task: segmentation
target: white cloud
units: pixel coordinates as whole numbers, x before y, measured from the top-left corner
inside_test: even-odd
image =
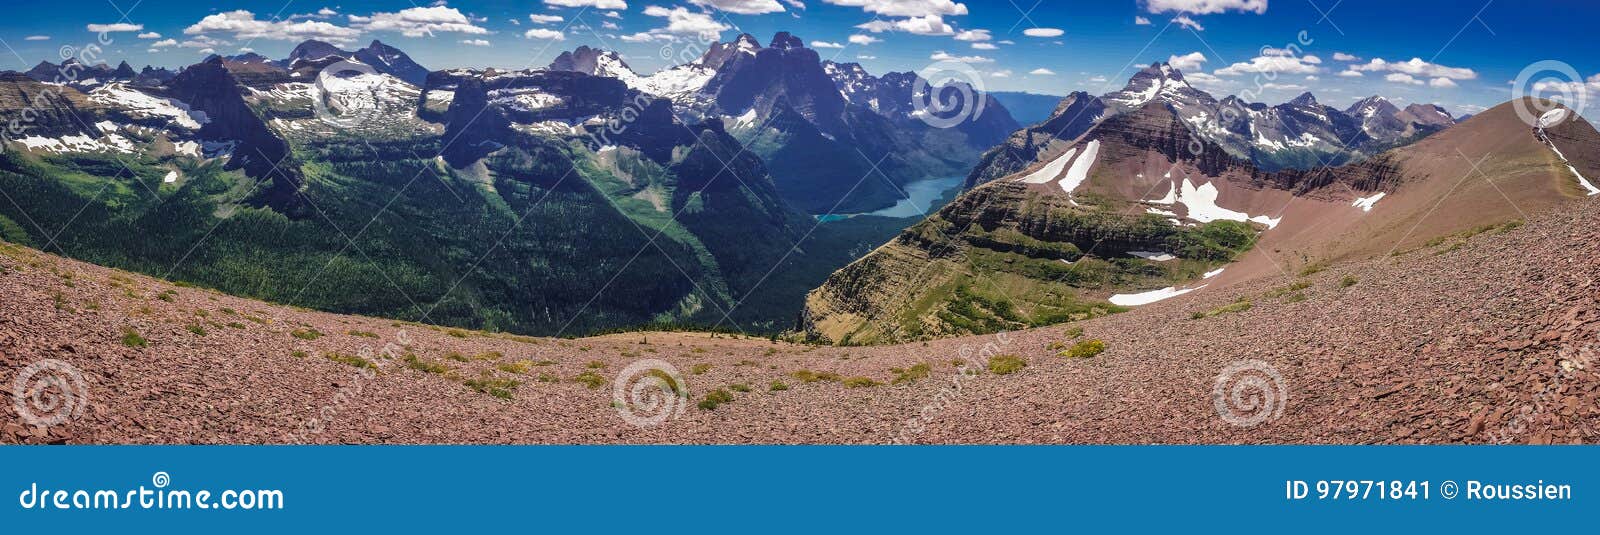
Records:
[[[818,41],[811,41],[809,45],[813,48],[824,49],[840,49],[844,48],[844,45],[836,42]]]
[[[197,53],[201,55],[210,55],[215,53],[215,50],[211,48],[205,48],[197,51]]]
[[[851,7],[861,7],[865,12],[891,17],[918,17],[946,15],[960,16],[969,14],[965,4],[958,3],[953,0],[822,0],[828,4]]]
[[[955,56],[941,50],[932,54],[929,58],[935,61],[952,61],[966,63],[993,63],[993,59],[981,56]]]
[[[625,42],[636,43],[655,41],[673,41],[677,38],[670,34],[663,33],[642,32],[633,34],[621,36],[620,39]]]
[[[191,41],[208,44],[214,44],[205,33],[226,33],[237,39],[272,39],[290,41],[299,41],[315,39],[338,43],[349,43],[360,35],[360,31],[322,21],[269,21],[257,20],[254,14],[245,10],[236,10],[208,15],[196,23],[184,29],[183,34],[201,36]]]
[[[573,8],[582,7],[586,7],[598,9],[619,9],[623,10],[627,9],[627,5],[624,0],[543,0],[544,4],[552,6]]]
[[[1057,73],[1046,68],[1039,68],[1034,70],[1030,71],[1029,75],[1046,76],[1053,76]]]
[[[860,34],[852,35],[848,38],[848,42],[859,45],[868,45],[882,41],[882,40],[868,35]]]
[[[730,29],[729,26],[714,19],[708,13],[692,12],[682,7],[669,9],[658,6],[649,6],[643,11],[646,16],[665,18],[668,20],[668,25],[651,33],[666,33],[684,35],[697,35],[717,33]]]
[[[115,23],[112,24],[87,24],[86,29],[91,32],[101,33],[120,32],[128,32],[143,31],[143,24]]]
[[[1391,82],[1415,85],[1423,85],[1422,81],[1418,80],[1409,74],[1401,73],[1392,73],[1385,76],[1385,80]]]
[[[1453,88],[1458,87],[1458,84],[1449,78],[1438,77],[1440,78],[1433,78],[1428,82],[1431,87],[1440,88]]]
[[[1218,87],[1228,85],[1228,81],[1217,77],[1208,73],[1198,72],[1188,73],[1184,75],[1186,81],[1194,85],[1209,87]]]
[[[1335,61],[1350,62],[1355,61],[1359,61],[1362,59],[1360,57],[1342,52],[1335,52],[1332,57]]]
[[[869,55],[858,55],[857,58],[859,60],[873,60],[878,59],[877,56]]]
[[[1032,37],[1048,38],[1059,37],[1064,34],[1063,30],[1055,28],[1029,28],[1024,30],[1023,34]]]
[[[1260,14],[1264,14],[1267,9],[1268,0],[1146,0],[1145,5],[1148,12],[1153,13],[1175,12],[1197,14],[1210,14],[1223,13],[1230,10]]]
[[[689,3],[700,6],[713,8],[731,13],[747,15],[755,15],[780,12],[785,12],[784,7],[775,0],[689,0]]]
[[[1415,57],[1410,60],[1402,62],[1389,62],[1379,58],[1374,58],[1365,64],[1351,65],[1350,69],[1358,71],[1375,72],[1392,72],[1424,77],[1433,77],[1448,78],[1454,80],[1469,80],[1477,78],[1477,73],[1471,69],[1445,66],[1424,61]]]
[[[530,14],[528,17],[530,21],[536,24],[547,24],[565,21],[563,17],[558,15],[552,15]]]
[[[1264,55],[1253,58],[1248,62],[1236,63],[1216,71],[1216,75],[1231,76],[1249,73],[1285,73],[1314,74],[1320,72],[1320,68],[1315,65],[1321,61],[1314,56],[1298,57],[1279,55]]]
[[[995,50],[999,48],[999,47],[993,44],[984,42],[976,42],[971,44],[971,48],[978,50]]]
[[[1102,75],[1096,75],[1088,79],[1089,82],[1094,83],[1104,83],[1108,81],[1108,78]]]
[[[565,40],[565,36],[562,32],[554,30],[542,28],[534,28],[528,30],[524,33],[524,37],[530,39],[552,40],[559,41]]]
[[[438,33],[488,34],[488,30],[475,24],[457,9],[436,5],[429,7],[413,7],[390,13],[376,13],[366,17],[352,15],[348,16],[353,27],[368,31],[396,31],[407,37],[431,36]]]
[[[150,46],[154,48],[160,48],[179,45],[177,41],[173,39],[165,39],[152,43]]]
[[[620,29],[620,26],[614,22],[610,21],[602,21],[601,25],[603,29],[614,30]]]
[[[1306,86],[1294,84],[1266,83],[1262,85],[1262,88],[1270,90],[1297,91],[1305,90]]]
[[[1009,78],[1014,73],[1010,70],[1002,70],[998,71],[990,72],[989,76],[993,78]]]
[[[952,35],[956,32],[952,26],[944,22],[940,15],[926,15],[928,16],[894,20],[875,20],[855,27],[875,33],[880,33],[888,31],[898,31],[921,35],[939,36]]]
[[[990,41],[992,38],[990,30],[978,29],[980,30],[967,30],[956,33],[954,39],[960,41],[979,42]]]
[[[329,17],[339,14],[334,10],[326,7],[319,9],[316,13],[317,15],[325,17]]]
[[[1200,52],[1196,51],[1181,56],[1175,55],[1169,57],[1167,63],[1173,67],[1181,71],[1197,71],[1208,59]]]
[[[1304,78],[1307,81],[1317,81],[1321,78],[1315,75],[1309,75]]]
[[[608,11],[604,13],[605,17],[609,18],[618,19],[622,18],[622,16],[619,12],[615,11]]]
[[[463,44],[472,46],[487,47],[492,45],[489,41],[481,39],[467,39],[459,41]]]
[[[1198,22],[1186,15],[1181,15],[1174,18],[1172,22],[1180,26],[1196,31],[1204,31],[1204,27]]]
[[[46,35],[31,35],[24,38],[25,41],[44,41],[49,40],[52,38]]]
[[[1139,25],[1147,26],[1152,24],[1151,20],[1145,17],[1141,16],[1135,16],[1134,20],[1134,24]]]
[[[1346,70],[1338,73],[1337,75],[1343,77],[1348,77],[1352,78],[1357,77],[1361,77],[1365,76],[1361,72],[1352,70]]]
[[[163,36],[156,32],[144,32],[139,34],[135,37],[142,39],[159,39]]]

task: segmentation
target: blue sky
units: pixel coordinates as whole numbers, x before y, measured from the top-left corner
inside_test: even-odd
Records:
[[[1600,93],[1600,45],[1591,37],[1600,6],[1587,1],[1161,0],[455,0],[432,4],[407,1],[219,0],[213,3],[165,0],[92,0],[76,4],[22,0],[6,4],[0,24],[0,69],[23,70],[42,60],[58,61],[61,47],[91,44],[102,29],[111,42],[103,59],[174,67],[195,63],[210,51],[231,55],[247,49],[277,59],[305,37],[323,37],[356,48],[375,38],[403,49],[428,68],[544,66],[561,51],[585,44],[619,50],[639,72],[650,73],[669,64],[661,56],[697,50],[695,31],[710,30],[729,40],[743,30],[767,42],[776,31],[787,30],[814,44],[825,58],[862,63],[871,73],[922,69],[944,57],[971,62],[987,89],[1059,94],[1081,89],[1099,94],[1119,87],[1140,65],[1177,58],[1191,81],[1219,96],[1252,89],[1253,100],[1276,104],[1309,89],[1327,103],[1342,106],[1367,95],[1381,94],[1399,102],[1438,102],[1459,115],[1510,99],[1512,81],[1525,67],[1542,60],[1558,60],[1572,67],[1571,74],[1544,73],[1562,83],[1542,85],[1547,90]],[[1308,41],[1297,51],[1268,50]]]

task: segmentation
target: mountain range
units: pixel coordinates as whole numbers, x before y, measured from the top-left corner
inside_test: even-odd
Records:
[[[1398,108],[1377,97],[1342,111],[1321,105],[1309,94],[1276,107],[1212,98],[1164,63],[1140,70],[1123,90],[1100,96],[1072,93],[1036,124],[1021,127],[1000,99],[963,82],[930,81],[915,73],[870,74],[858,64],[827,61],[792,34],[779,33],[764,46],[749,34],[711,45],[694,60],[650,75],[637,74],[616,52],[584,47],[561,54],[547,69],[427,69],[378,40],[357,51],[308,40],[280,60],[252,54],[212,57],[178,71],[43,64],[26,73],[0,74],[0,120],[28,118],[0,157],[0,187],[16,199],[0,209],[0,238],[72,257],[286,304],[484,329],[555,335],[650,324],[716,326],[769,334],[789,329],[798,315],[810,336],[835,341],[882,341],[1044,324],[1120,310],[1104,298],[1113,291],[1187,281],[1245,257],[1268,227],[1286,218],[1267,209],[1272,202],[1301,198],[1346,201],[1355,193],[1387,193],[1413,172],[1393,149],[1453,128],[1455,119],[1436,106]],[[966,192],[925,220],[866,217],[819,224],[813,216],[871,211],[903,201],[907,185],[930,178],[967,176]],[[953,257],[968,273],[928,284],[914,312],[887,329],[866,317],[897,306],[884,293],[913,286],[918,274],[889,264],[940,266]],[[978,279],[1002,272],[1033,298],[1008,304]],[[947,129],[927,114],[929,99],[960,101],[963,107],[939,112],[966,118]],[[1094,274],[1062,283],[1049,279],[1068,264]],[[1166,184],[1175,203],[1152,203],[1142,194]],[[1196,182],[1174,179],[1159,163],[1179,164]],[[1122,256],[1137,253],[1179,256],[1175,264]],[[66,70],[90,74],[65,83],[43,77]],[[1347,162],[1330,174],[1295,169]],[[1083,191],[1063,190],[1067,174]],[[1142,207],[1143,217],[1115,216]]]

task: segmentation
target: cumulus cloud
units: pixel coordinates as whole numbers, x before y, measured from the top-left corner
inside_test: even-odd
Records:
[[[112,24],[87,24],[86,29],[91,32],[100,33],[123,32],[128,32],[143,31],[143,24],[117,23]]]
[[[823,41],[811,41],[809,45],[813,48],[824,49],[840,49],[844,48],[844,45],[840,43]]]
[[[564,21],[563,16],[553,15],[531,14],[528,17],[530,21],[536,24],[545,24],[556,23]]]
[[[828,4],[851,7],[861,7],[865,12],[891,17],[923,17],[931,15],[945,15],[960,16],[969,14],[965,4],[958,3],[953,0],[822,0]]]
[[[1196,51],[1181,56],[1177,55],[1170,56],[1167,63],[1173,67],[1181,71],[1195,71],[1200,69],[1203,63],[1207,62],[1207,58],[1200,52]]]
[[[1204,31],[1204,27],[1198,22],[1186,15],[1181,15],[1174,18],[1172,22],[1180,26],[1196,31]]]
[[[959,56],[953,55],[941,50],[932,54],[929,58],[935,61],[952,61],[966,63],[993,63],[993,59],[981,56]]]
[[[463,44],[472,46],[487,47],[492,45],[489,41],[481,39],[467,39],[459,41]]]
[[[1205,87],[1220,87],[1228,84],[1228,81],[1207,73],[1199,71],[1185,74],[1185,80],[1193,85]]]
[[[1045,76],[1053,76],[1057,74],[1053,71],[1046,68],[1038,68],[1029,72],[1030,75]]]
[[[1400,62],[1390,62],[1380,58],[1375,58],[1364,64],[1352,65],[1348,68],[1356,71],[1375,72],[1390,72],[1407,74],[1415,77],[1448,78],[1454,80],[1469,80],[1477,78],[1477,73],[1471,69],[1465,68],[1450,67],[1432,63],[1414,57],[1408,61]]]
[[[1152,24],[1151,20],[1145,17],[1141,16],[1134,16],[1134,24],[1147,26]]]
[[[780,12],[785,12],[784,6],[775,0],[689,0],[689,3],[699,6],[713,8],[731,13],[747,15],[755,15]]]
[[[1225,76],[1232,76],[1250,73],[1285,73],[1314,74],[1320,72],[1320,68],[1315,65],[1322,61],[1314,56],[1297,57],[1290,55],[1264,55],[1251,58],[1250,62],[1235,63],[1227,67],[1217,70],[1215,74]]]
[[[669,9],[658,6],[649,6],[644,11],[644,15],[668,19],[668,23],[666,27],[651,31],[654,33],[665,33],[683,35],[697,35],[723,32],[731,27],[714,19],[708,13],[692,12],[685,8],[679,7]]]
[[[369,31],[394,31],[408,37],[432,36],[436,33],[488,34],[488,30],[475,24],[457,9],[439,5],[428,7],[413,7],[390,13],[376,13],[366,17],[351,15],[347,17],[354,28]]]
[[[1385,80],[1390,82],[1414,85],[1423,85],[1422,81],[1418,80],[1409,74],[1401,73],[1392,73],[1385,76]]]
[[[1064,34],[1063,30],[1055,28],[1029,28],[1024,30],[1023,34],[1031,37],[1048,38],[1059,37]]]
[[[269,21],[257,20],[252,12],[245,10],[236,10],[208,15],[182,31],[186,35],[199,36],[189,42],[211,44],[210,38],[204,34],[230,34],[234,39],[270,39],[292,41],[315,39],[341,44],[351,42],[360,35],[360,31],[323,21]],[[187,41],[184,46],[189,46]]]
[[[869,55],[858,55],[857,58],[859,60],[873,60],[878,59],[877,56]]]
[[[992,38],[990,30],[967,30],[956,33],[954,39],[961,41],[977,42],[990,41]]]
[[[153,48],[161,48],[179,45],[177,41],[173,39],[165,39],[163,40],[157,41],[149,45]]]
[[[1449,78],[1440,77],[1431,79],[1428,83],[1431,87],[1440,88],[1453,88],[1458,87],[1458,84]]]
[[[24,38],[25,41],[44,41],[49,40],[52,38],[46,35],[29,35]]]
[[[1306,90],[1306,86],[1294,84],[1266,83],[1261,85],[1264,89],[1273,90],[1296,91]]]
[[[598,9],[619,9],[623,10],[627,9],[627,3],[623,0],[543,0],[544,4],[552,6],[572,8],[583,7]]]
[[[1009,78],[1014,73],[1010,70],[1000,70],[989,73],[989,76],[993,78]]]
[[[1335,61],[1347,62],[1360,61],[1360,57],[1342,52],[1335,52],[1332,56]]]
[[[530,39],[551,40],[560,41],[565,40],[565,36],[562,32],[554,30],[542,28],[534,28],[528,30],[524,33],[524,37]]]
[[[999,47],[993,44],[985,42],[976,42],[971,44],[971,48],[978,50],[997,50]]]
[[[920,35],[941,36],[954,34],[954,28],[948,24],[938,15],[926,15],[928,16],[894,20],[875,20],[855,27],[875,33],[880,33],[888,31],[898,31]]]
[[[155,32],[144,32],[139,34],[135,37],[142,39],[159,39],[163,36],[159,33]]]
[[[1365,75],[1359,71],[1349,70],[1348,69],[1340,72],[1336,75],[1343,77],[1348,77],[1352,78],[1357,77],[1362,77]]]
[[[860,34],[855,34],[848,37],[848,42],[858,45],[868,45],[882,41],[882,40],[868,35]]]
[[[1268,0],[1145,0],[1145,6],[1148,12],[1153,13],[1176,12],[1180,13],[1207,14],[1223,13],[1228,11],[1251,12],[1258,14],[1263,14],[1267,11]]]

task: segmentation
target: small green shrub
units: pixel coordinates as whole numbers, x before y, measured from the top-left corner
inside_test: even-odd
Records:
[[[315,340],[323,336],[323,334],[315,329],[311,328],[304,329],[298,329],[291,332],[293,337],[305,340]]]
[[[205,336],[207,332],[204,327],[198,324],[190,324],[185,326],[185,329],[194,334],[198,336]]]
[[[148,346],[148,341],[139,333],[131,327],[123,327],[123,336],[121,340],[124,345],[131,348],[143,348]]]
[[[772,391],[784,391],[789,389],[788,385],[780,380],[774,380],[770,383],[769,390]]]
[[[485,393],[497,398],[509,400],[514,399],[514,389],[521,385],[520,381],[509,379],[492,377],[486,374],[480,378],[466,380],[463,384],[480,393]]]
[[[751,392],[752,388],[748,385],[743,383],[730,384],[728,388],[736,392],[746,393]]]
[[[371,338],[379,338],[379,335],[371,332],[355,330],[351,330],[346,333],[352,336]]]
[[[576,376],[573,380],[578,383],[584,384],[591,389],[596,389],[606,384],[607,380],[598,374],[592,371],[586,371]]]
[[[424,361],[415,355],[409,353],[402,357],[408,368],[433,374],[438,374],[442,375],[450,372],[451,368],[441,363]]]
[[[329,353],[324,356],[329,360],[354,367],[376,370],[377,366],[373,363],[359,356],[336,353]]]
[[[712,367],[712,365],[704,363],[699,364],[694,364],[691,368],[691,374],[696,375],[701,375],[709,371]]]
[[[1097,339],[1093,339],[1080,342],[1058,355],[1070,358],[1091,358],[1105,351],[1106,345],[1104,341]]]
[[[882,384],[868,377],[860,376],[853,376],[842,380],[843,385],[848,388],[860,388],[878,386]]]
[[[586,367],[590,369],[603,369],[608,365],[602,361],[595,360],[587,363]]]
[[[931,375],[931,364],[925,363],[920,363],[906,369],[896,368],[891,369],[891,372],[895,373],[896,377],[891,380],[891,384],[898,385],[911,383],[917,380],[926,378]]]
[[[820,381],[827,381],[838,382],[842,380],[841,376],[834,372],[816,372],[809,370],[802,369],[789,374],[789,376],[799,380],[804,383],[812,383]]]
[[[1359,281],[1359,279],[1352,275],[1345,275],[1340,281],[1338,285],[1341,288],[1347,288],[1356,285]]]
[[[1019,356],[1006,354],[1008,355],[998,355],[990,359],[987,367],[990,372],[999,375],[1004,375],[1016,372],[1027,366],[1027,362]]]
[[[520,360],[515,362],[501,363],[496,366],[497,369],[510,373],[521,375],[527,374],[534,366],[530,360]]]
[[[719,406],[724,403],[730,402],[734,399],[731,393],[723,389],[716,389],[706,394],[703,400],[698,404],[699,408],[706,410],[714,410]]]

